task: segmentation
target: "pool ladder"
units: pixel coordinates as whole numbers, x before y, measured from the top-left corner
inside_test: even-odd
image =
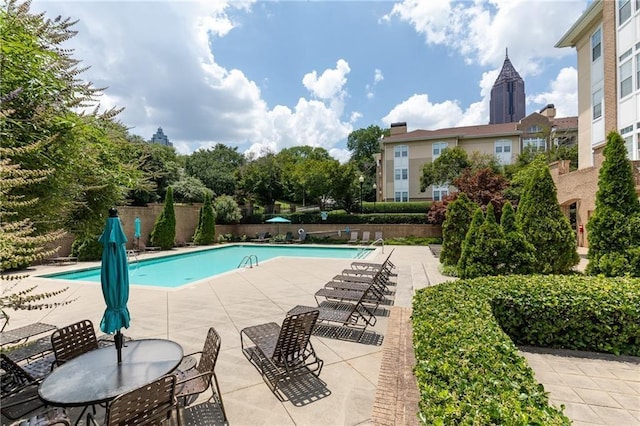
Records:
[[[258,261],[257,255],[251,254],[253,255],[249,255],[245,256],[239,264],[237,268],[246,267],[253,268],[254,264],[254,259],[255,261],[255,266],[259,266]]]

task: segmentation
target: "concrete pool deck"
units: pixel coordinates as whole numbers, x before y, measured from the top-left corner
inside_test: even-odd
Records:
[[[263,263],[253,269],[241,269],[178,289],[159,289],[133,286],[130,292],[129,307],[132,318],[131,327],[123,332],[133,338],[169,338],[181,344],[186,354],[200,350],[209,327],[214,326],[222,336],[222,347],[216,370],[229,422],[233,425],[324,425],[415,424],[416,389],[410,373],[412,352],[409,316],[414,290],[450,280],[439,273],[439,263],[426,246],[386,246],[366,261],[382,262],[393,248],[391,260],[397,267],[397,284],[391,317],[380,316],[375,327],[368,329],[385,337],[382,346],[357,343],[313,336],[312,341],[318,354],[325,362],[320,378],[326,385],[310,398],[280,402],[270,391],[259,374],[243,355],[240,348],[240,330],[246,326],[273,321],[281,323],[287,310],[298,304],[315,305],[313,293],[352,262],[345,259],[279,259]],[[542,353],[527,357],[536,375],[550,393],[551,403],[567,405],[566,414],[578,424],[640,424],[640,365],[633,360],[619,364],[609,359],[588,360],[589,368],[581,369],[587,378],[579,382],[569,382],[578,371],[560,371],[577,365],[575,358]],[[69,266],[40,266],[29,271],[32,276],[22,281],[15,290],[38,284],[38,292],[70,287],[62,296],[76,302],[50,310],[14,312],[11,318],[10,329],[36,321],[62,326],[84,319],[91,319],[97,331],[105,307],[99,284],[43,279],[32,275],[75,269],[84,264]],[[601,383],[594,374],[615,370],[606,376],[607,389],[599,389],[615,399],[613,403],[604,395],[594,398],[594,388],[587,386],[587,392],[578,389],[586,381]],[[141,254],[140,259],[163,255],[167,252]],[[631,389],[624,399],[620,396],[623,385]],[[171,250],[171,254],[195,248]],[[74,409],[70,413],[77,415],[80,410]]]

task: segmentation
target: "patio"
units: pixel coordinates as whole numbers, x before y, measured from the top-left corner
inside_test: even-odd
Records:
[[[327,425],[331,424],[356,425],[373,423],[372,416],[384,345],[358,343],[314,336],[312,342],[318,355],[325,363],[320,378],[327,386],[313,389],[282,403],[273,395],[256,370],[245,358],[240,349],[240,330],[247,326],[273,321],[281,323],[287,311],[298,304],[315,306],[314,293],[335,275],[350,265],[351,260],[301,259],[280,258],[250,269],[241,269],[174,290],[131,287],[129,306],[132,319],[130,328],[123,331],[125,335],[134,338],[166,338],[181,343],[186,354],[200,350],[209,327],[214,326],[222,337],[222,348],[216,369],[229,423],[236,425]],[[99,284],[80,283],[71,281],[59,282],[34,277],[34,273],[58,272],[77,267],[42,265],[29,272],[32,276],[19,283],[19,289],[37,284],[39,292],[69,287],[63,297],[77,300],[69,305],[49,310],[14,312],[9,329],[39,321],[61,326],[83,319],[90,319],[97,328],[105,307]],[[428,285],[429,264],[424,262],[430,255],[428,247],[398,246],[391,259],[399,268],[394,306],[410,307],[413,290]],[[387,337],[388,316],[379,316],[376,326],[367,330]],[[367,261],[382,262],[393,247],[379,248]],[[159,256],[165,253],[147,253],[143,258]],[[71,408],[70,413],[77,416],[80,410]],[[209,397],[207,392],[200,400]]]

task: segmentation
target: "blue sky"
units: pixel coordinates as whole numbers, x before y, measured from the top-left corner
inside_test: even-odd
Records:
[[[109,86],[100,100],[102,107],[126,107],[118,118],[135,133],[147,139],[161,126],[179,152],[188,153],[222,143],[256,155],[296,145],[324,146],[337,159],[347,160],[346,139],[351,131],[374,124],[384,128],[397,121],[406,121],[410,130],[488,123],[489,92],[504,59],[507,46],[510,59],[525,80],[528,114],[554,102],[560,116],[577,115],[576,50],[552,47],[584,11],[587,1],[515,0],[450,1],[446,0],[368,1],[266,1],[248,2],[226,1],[94,1],[34,0],[31,11],[79,19],[79,34],[65,46],[75,48],[75,58],[92,67],[82,76],[99,87]]]

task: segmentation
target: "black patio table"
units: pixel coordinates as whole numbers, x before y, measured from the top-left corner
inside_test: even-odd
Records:
[[[107,402],[119,395],[145,385],[173,371],[180,363],[183,357],[183,349],[178,343],[163,339],[140,339],[126,342],[122,349],[122,363],[118,364],[115,347],[110,346],[97,349],[79,356],[63,364],[46,377],[38,389],[40,397],[50,405],[63,407],[84,406]]]

